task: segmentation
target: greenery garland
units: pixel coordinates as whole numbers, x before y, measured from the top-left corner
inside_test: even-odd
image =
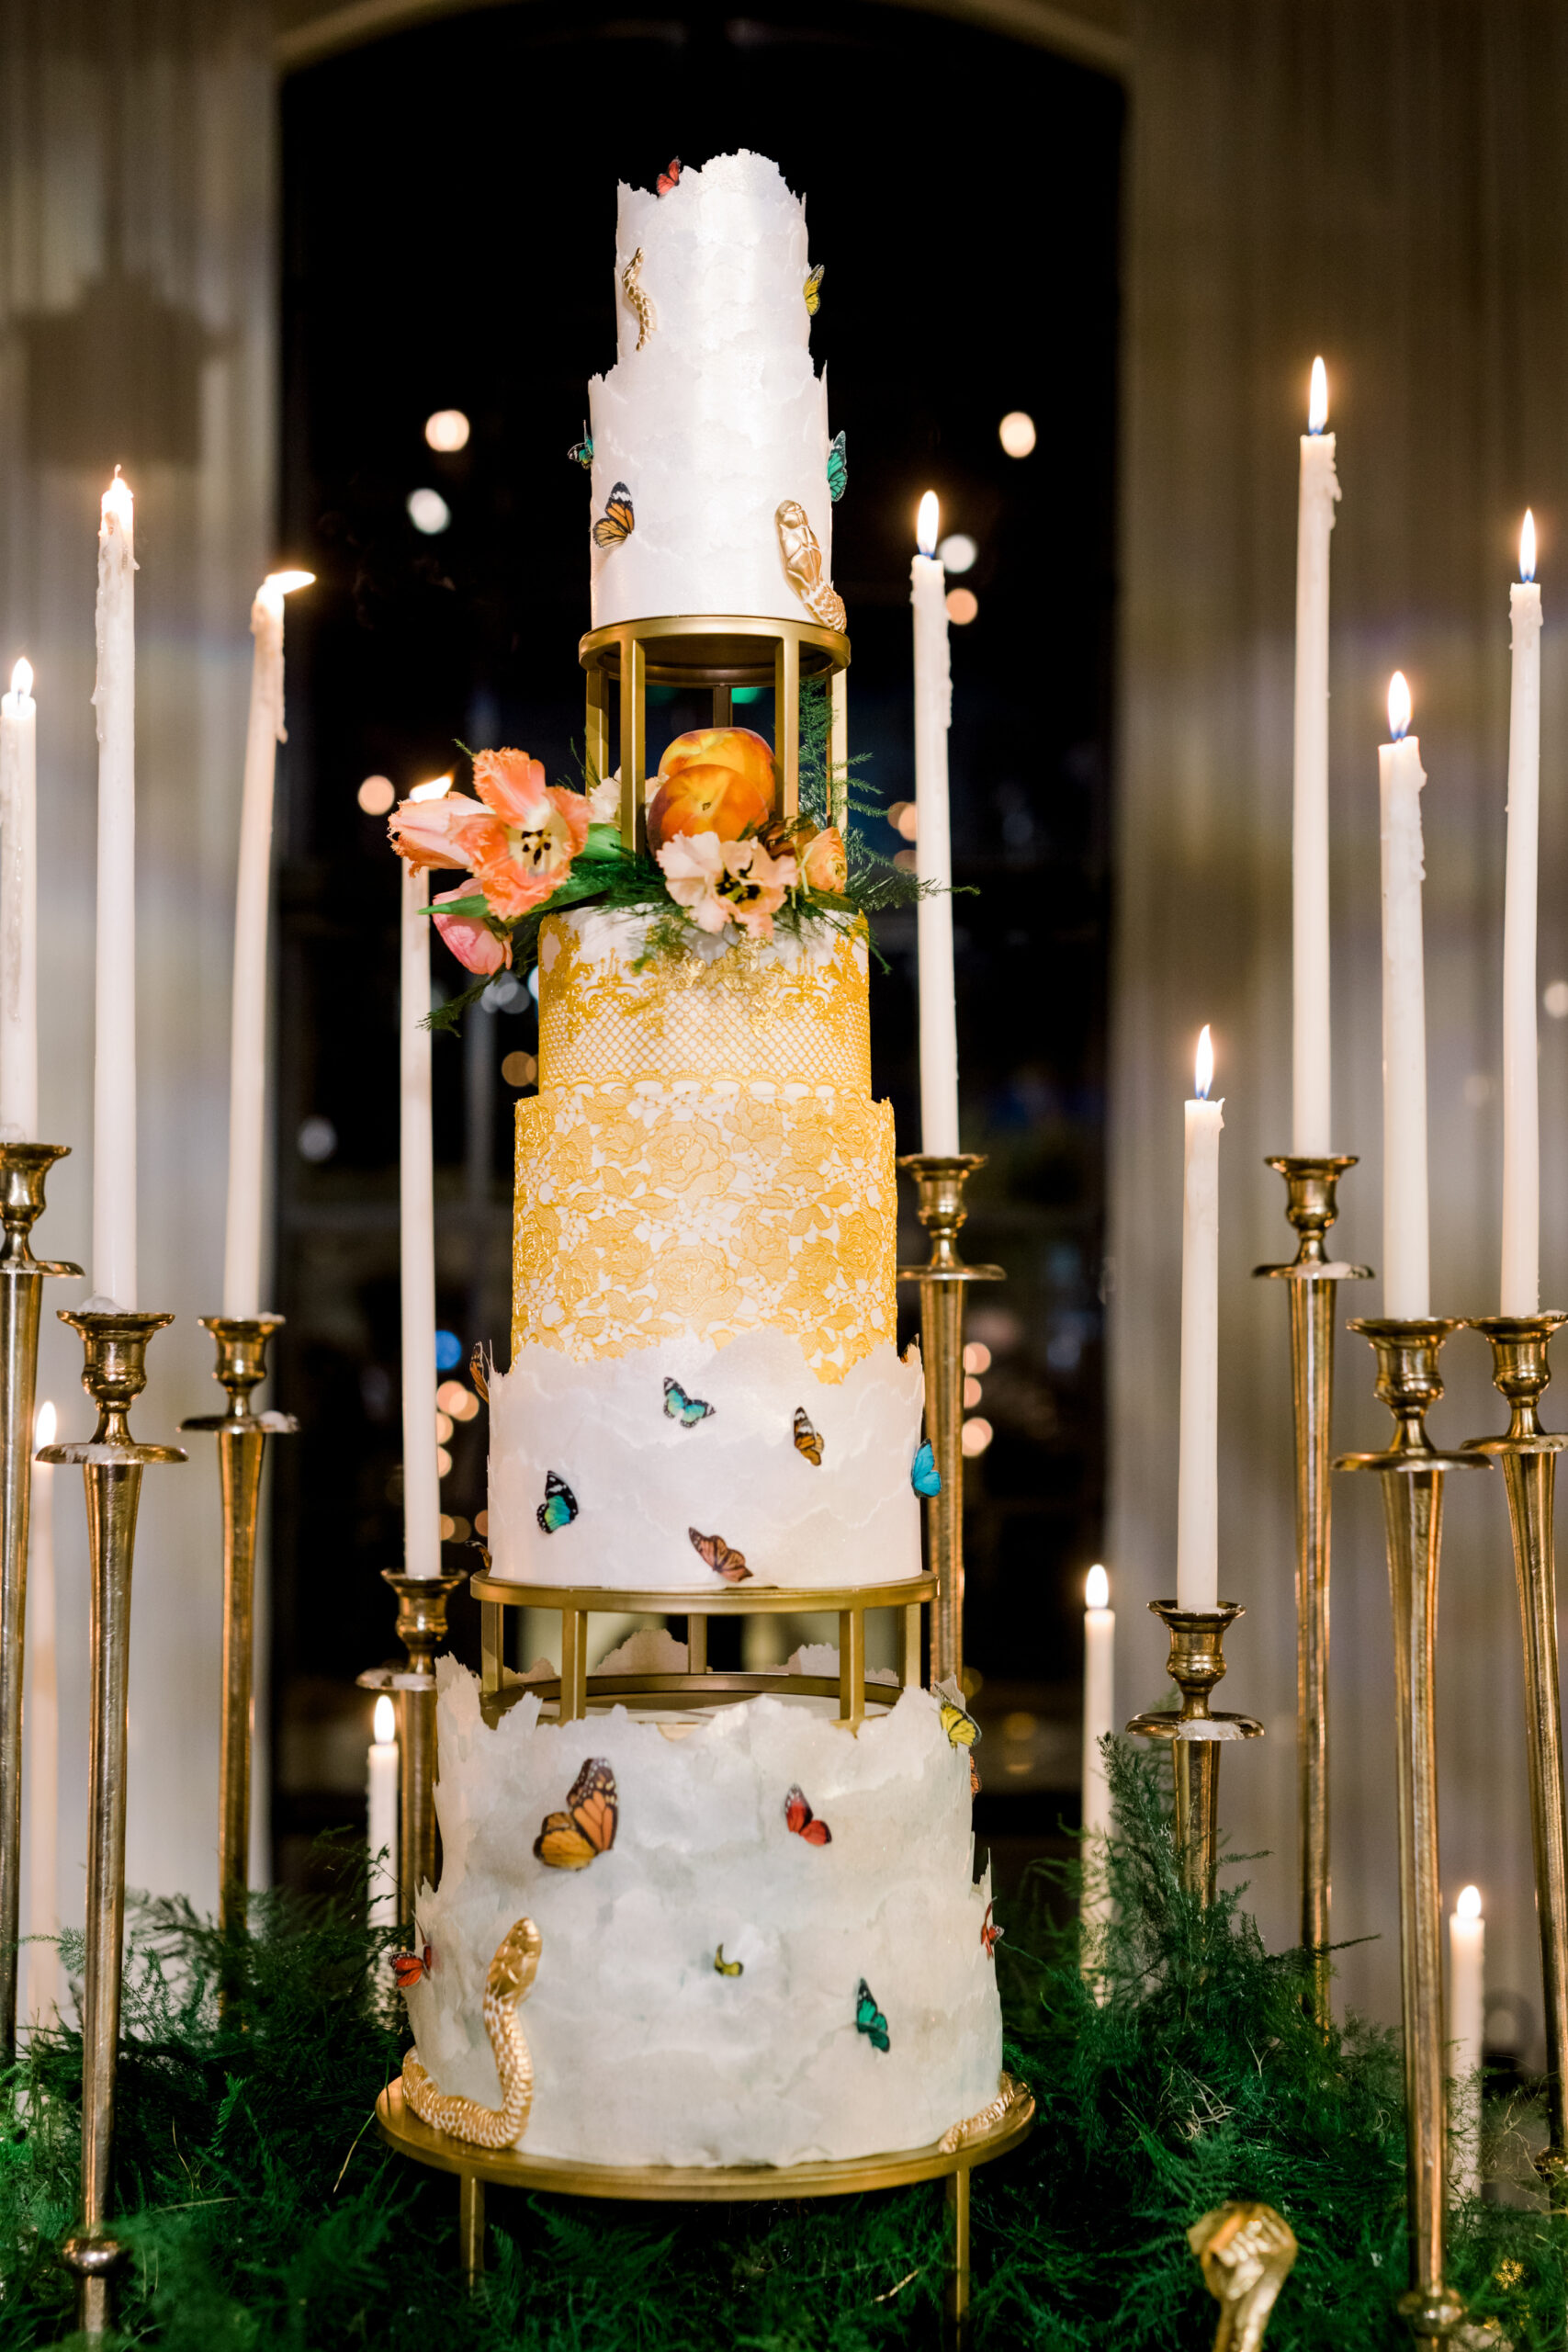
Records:
[[[442,2352],[873,2352],[936,2339],[943,2274],[941,2195],[931,2187],[840,2199],[775,2205],[668,2209],[490,2194],[491,2267],[473,2299],[457,2280],[455,2183],[408,2165],[381,2146],[370,2120],[375,2094],[400,2064],[401,2014],[388,1996],[391,1936],[364,1924],[363,1855],[339,1849],[350,1892],[327,1900],[256,1896],[250,1935],[231,1946],[181,1902],[134,1905],[117,2116],[118,2229],[134,2251],[118,2301],[122,2342],[174,2352],[388,2352],[394,2346]],[[1397,2045],[1389,2034],[1357,2024],[1321,2036],[1304,2012],[1305,1955],[1268,1953],[1235,1893],[1206,1913],[1181,1890],[1160,1784],[1165,1767],[1119,1751],[1111,1763],[1120,1814],[1102,2005],[1080,1976],[1076,1927],[1059,1924],[1076,1872],[1035,1864],[998,1949],[1010,2065],[1035,2091],[1038,2121],[1023,2150],[975,2176],[975,2330],[978,2352],[1161,2352],[1209,2345],[1217,2317],[1184,2237],[1191,2220],[1234,2195],[1263,2197],[1287,2215],[1302,2249],[1269,2324],[1269,2352],[1409,2350],[1394,2305],[1405,2283],[1404,2128]],[[0,2340],[9,2352],[69,2339],[73,2292],[55,2254],[75,2214],[81,2045],[74,2028],[33,2033],[0,2094]],[[1449,2270],[1477,2322],[1496,2319],[1517,2351],[1562,2344],[1567,2304],[1562,2226],[1538,2209],[1473,2200],[1454,2211]],[[241,1994],[228,2024],[216,2014],[220,1974]]]

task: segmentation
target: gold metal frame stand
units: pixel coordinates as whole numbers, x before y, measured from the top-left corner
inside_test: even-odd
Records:
[[[186,1460],[180,1448],[134,1442],[128,1428],[128,1411],[146,1383],[145,1353],[152,1335],[175,1318],[165,1312],[117,1311],[62,1312],[61,1319],[79,1333],[85,1350],[83,1385],[97,1408],[97,1425],[90,1441],[56,1444],[39,1452],[40,1462],[83,1465],[92,1573],[90,1612],[91,1680],[85,1982],[81,2013],[84,2048],[80,2220],[61,2248],[62,2263],[79,2278],[79,2324],[90,2338],[109,2330],[111,2278],[125,2251],[105,2230],[112,2150],[122,1969],[130,1602],[136,1523],[144,1466]]]
[[[1328,1680],[1330,1616],[1330,1456],[1337,1283],[1371,1278],[1371,1268],[1329,1261],[1324,1237],[1337,1216],[1337,1189],[1339,1177],[1357,1161],[1354,1155],[1318,1158],[1282,1155],[1267,1160],[1286,1180],[1286,1216],[1300,1238],[1294,1261],[1255,1268],[1254,1276],[1288,1283],[1295,1466],[1298,1840],[1301,1942],[1313,1955],[1313,2010],[1321,2023],[1329,2021],[1330,1852]]]
[[[966,1265],[958,1255],[955,1238],[967,1216],[964,1195],[968,1177],[986,1163],[983,1155],[963,1154],[948,1157],[916,1154],[900,1157],[897,1165],[912,1174],[917,1188],[919,1218],[931,1238],[931,1257],[925,1264],[897,1268],[898,1279],[919,1283],[926,1429],[941,1486],[928,1509],[929,1561],[939,1581],[930,1633],[931,1682],[962,1681],[964,1592],[963,1507],[964,1329],[967,1284],[1006,1279],[1000,1267]]]
[[[267,1343],[285,1318],[270,1314],[250,1318],[215,1317],[200,1318],[218,1342],[215,1375],[230,1399],[226,1413],[185,1419],[182,1430],[217,1432],[223,1534],[223,1693],[219,1790],[220,1923],[225,1938],[243,1932],[247,1922],[254,1636],[254,1577],[260,1492],[265,1438],[298,1430],[294,1417],[279,1412],[253,1413],[251,1393],[266,1375]],[[227,1986],[220,1996],[227,2007]]]
[[[1382,1475],[1394,1645],[1404,2062],[1407,2125],[1407,2195],[1411,2285],[1398,2307],[1417,2340],[1437,2343],[1464,2317],[1465,2303],[1445,2281],[1447,2117],[1435,1724],[1435,1644],[1444,1476],[1450,1470],[1486,1467],[1483,1453],[1438,1451],[1427,1435],[1425,1416],[1444,1392],[1438,1359],[1455,1320],[1376,1318],[1349,1324],[1373,1345],[1378,1369],[1376,1393],[1396,1419],[1393,1442],[1386,1452],[1339,1456],[1335,1467]]]
[[[1568,1808],[1565,1804],[1556,1611],[1553,1496],[1556,1456],[1568,1443],[1568,1437],[1545,1433],[1540,1427],[1538,1404],[1550,1379],[1548,1351],[1551,1337],[1568,1318],[1559,1312],[1526,1317],[1470,1318],[1492,1347],[1495,1384],[1511,1408],[1508,1430],[1499,1437],[1472,1440],[1465,1450],[1498,1459],[1504,1473],[1522,1621],[1525,1670],[1527,1748],[1547,2046],[1549,2144],[1534,2162],[1555,2211],[1568,2211]]]
[[[396,1694],[399,1710],[400,1772],[399,1915],[401,1925],[412,1923],[420,1883],[435,1881],[436,1835],[434,1792],[435,1771],[435,1652],[446,1635],[446,1609],[451,1593],[467,1580],[460,1573],[418,1577],[386,1569],[382,1577],[398,1597],[397,1637],[404,1644],[407,1663],[371,1669],[357,1677],[358,1688]]]
[[[1179,1712],[1156,1711],[1135,1716],[1126,1726],[1129,1735],[1171,1742],[1175,1801],[1175,1837],[1184,1887],[1208,1905],[1215,1900],[1218,1857],[1217,1789],[1221,1746],[1226,1742],[1263,1736],[1263,1724],[1247,1715],[1212,1713],[1209,1696],[1226,1672],[1224,1635],[1244,1611],[1240,1604],[1225,1603],[1210,1611],[1183,1611],[1175,1600],[1156,1600],[1147,1604],[1168,1627],[1171,1640],[1167,1671],[1182,1694]]]
[[[69,1148],[46,1143],[0,1143],[0,2065],[8,2064],[15,2054],[17,2008],[26,1595],[41,1284],[45,1276],[80,1276],[82,1269],[71,1263],[38,1260],[31,1254],[30,1231],[45,1206],[45,1184],[50,1169]]]

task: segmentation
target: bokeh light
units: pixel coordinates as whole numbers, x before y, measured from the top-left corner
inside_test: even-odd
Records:
[[[427,418],[424,427],[424,440],[433,450],[446,454],[457,452],[466,447],[470,436],[469,418],[460,410],[452,408],[435,411]]]
[[[356,797],[359,808],[366,813],[374,816],[381,816],[389,812],[397,798],[396,789],[389,778],[381,774],[374,774],[366,777],[359,786]]]
[[[998,427],[998,436],[1005,453],[1015,458],[1026,458],[1034,450],[1037,437],[1034,421],[1026,412],[1013,411],[1003,416]]]
[[[969,588],[959,586],[949,591],[944,601],[949,620],[956,626],[966,626],[976,619],[979,609],[977,597]]]
[[[451,521],[451,509],[439,492],[431,487],[420,487],[410,492],[406,503],[408,514],[415,528],[423,534],[432,536],[445,532]]]
[[[947,572],[956,575],[971,570],[977,560],[978,550],[977,542],[965,533],[953,533],[944,537],[938,547],[937,553]]]
[[[961,1445],[963,1453],[967,1457],[975,1457],[984,1453],[992,1442],[994,1432],[991,1423],[982,1417],[976,1416],[964,1420],[961,1432]]]
[[[522,1088],[532,1084],[536,1079],[537,1068],[536,1057],[532,1054],[523,1050],[509,1052],[503,1058],[501,1067],[502,1076],[505,1083],[515,1088]]]

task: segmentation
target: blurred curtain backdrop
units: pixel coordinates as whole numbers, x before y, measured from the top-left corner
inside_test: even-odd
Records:
[[[233,888],[250,655],[249,603],[274,557],[274,103],[269,12],[254,0],[10,0],[0,25],[0,669],[24,650],[36,666],[39,707],[42,1134],[73,1150],[54,1174],[41,1242],[48,1255],[89,1259],[96,752],[92,708],[98,498],[117,459],[137,494],[139,1011],[141,1304],[175,1310],[179,1319],[152,1345],[150,1385],[134,1419],[142,1436],[169,1440],[183,1414],[214,1409],[213,1345],[195,1318],[219,1306],[227,1152],[227,1060]],[[193,1437],[188,1465],[150,1472],[144,1483],[133,1612],[128,1883],[215,1901],[220,1587],[218,1498],[211,1438]],[[86,1749],[87,1587],[84,1502],[74,1473],[55,1474],[62,1726],[59,1899],[66,1925],[83,1916]],[[86,1284],[47,1284],[39,1394],[58,1400],[63,1435],[86,1433],[80,1345],[52,1313],[85,1299]]]
[[[1336,1145],[1361,1157],[1345,1184],[1336,1254],[1377,1265],[1382,1256],[1378,772],[1389,673],[1410,676],[1423,754],[1434,1312],[1495,1312],[1499,1233],[1501,949],[1508,675],[1507,594],[1526,503],[1541,526],[1545,613],[1540,979],[1568,975],[1568,15],[1542,0],[1140,0],[1135,8],[1123,493],[1124,597],[1112,1162],[1112,1562],[1122,1610],[1119,1684],[1130,1712],[1160,1693],[1165,1644],[1142,1604],[1173,1589],[1182,1118],[1199,1025],[1213,1023],[1225,1117],[1222,1182],[1221,1593],[1245,1603],[1222,1701],[1266,1718],[1267,1742],[1225,1755],[1222,1815],[1253,1889],[1269,1941],[1294,1940],[1293,1546],[1286,1300],[1248,1270],[1289,1255],[1282,1186],[1262,1158],[1290,1148],[1291,767],[1297,447],[1314,353],[1326,357],[1343,496],[1333,542],[1332,776]],[[1539,2053],[1540,1997],[1521,1709],[1520,1637],[1502,1485],[1495,1472],[1450,1479],[1438,1628],[1441,1849],[1446,1906],[1468,1879],[1485,1894],[1489,1985],[1527,1996]],[[1340,2006],[1399,2014],[1391,1641],[1377,1481],[1336,1479],[1333,1614],[1335,1936],[1375,1939],[1340,1955]],[[1568,1304],[1568,1023],[1542,1016],[1543,1306]],[[1445,1351],[1449,1391],[1432,1423],[1445,1443],[1504,1426],[1483,1340],[1461,1332]],[[1366,1342],[1340,1339],[1336,1445],[1383,1442]],[[1345,1315],[1379,1311],[1378,1283],[1344,1287]],[[1552,1426],[1568,1418],[1568,1360],[1561,1360]]]

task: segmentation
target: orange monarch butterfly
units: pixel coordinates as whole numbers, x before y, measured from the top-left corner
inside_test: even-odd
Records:
[[[688,1532],[690,1540],[704,1563],[725,1581],[732,1584],[750,1579],[751,1575],[743,1554],[732,1547],[719,1535],[704,1535],[693,1526]]]
[[[678,184],[682,169],[680,159],[674,156],[671,162],[667,172],[659,174],[657,181],[657,194],[661,198],[671,192]]]
[[[431,1973],[433,1955],[431,1944],[425,1942],[423,1949],[423,1954],[408,1951],[400,1951],[391,1955],[391,1964],[395,1974],[398,1990],[405,1995],[423,1978]]]
[[[831,1833],[827,1824],[816,1817],[801,1789],[796,1784],[788,1791],[784,1804],[785,1819],[790,1831],[813,1846],[824,1846],[831,1842]]]
[[[988,1958],[994,1958],[996,1944],[1006,1932],[1005,1928],[992,1924],[994,1905],[988,1903],[981,1930],[981,1941],[983,1949]]]
[[[823,1442],[821,1435],[814,1427],[805,1408],[796,1408],[794,1418],[794,1442],[796,1449],[807,1461],[815,1466],[821,1466]]]
[[[585,1760],[568,1795],[566,1811],[552,1812],[545,1819],[532,1850],[549,1868],[580,1871],[614,1846],[618,1818],[618,1798],[614,1771],[607,1761],[592,1758]]]
[[[635,518],[631,493],[625,482],[617,481],[611,489],[604,515],[592,526],[592,537],[596,546],[605,548],[618,545],[632,534],[635,527]]]

